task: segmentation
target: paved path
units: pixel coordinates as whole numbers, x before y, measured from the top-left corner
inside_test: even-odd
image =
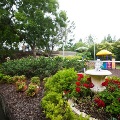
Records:
[[[113,70],[108,70],[112,72],[112,75],[110,76],[115,76],[120,77],[120,69],[111,69]]]

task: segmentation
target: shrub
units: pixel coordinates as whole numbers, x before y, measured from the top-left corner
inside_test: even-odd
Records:
[[[72,84],[74,84],[77,79],[77,72],[72,68],[68,69],[66,69],[58,71],[56,74],[48,78],[46,78],[44,79],[45,83],[45,89],[46,91],[44,96],[41,102],[41,104],[43,108],[47,118],[50,118],[52,120],[57,120],[55,119],[60,120],[88,120],[88,118],[84,118],[81,116],[79,116],[73,113],[70,107],[67,102],[67,101],[63,95],[63,91],[71,92],[72,90]]]
[[[24,92],[27,88],[26,82],[18,81],[16,83],[16,91],[23,91]]]
[[[46,117],[51,119],[52,120],[89,120],[86,118],[84,118],[80,116],[75,115],[72,111],[66,100],[65,101],[62,97],[62,94],[55,92],[50,92],[46,94],[43,98],[41,102],[41,104],[44,109],[44,111],[46,115]]]
[[[105,103],[106,108],[105,106],[105,108],[107,112],[111,113],[111,114],[116,116],[117,115],[120,113],[120,79],[114,76],[110,78],[109,77],[107,78],[106,79],[103,85],[103,82],[102,85],[106,86],[106,90],[103,91],[98,94],[98,97],[104,101]]]
[[[75,72],[73,68],[69,68],[71,69],[66,69],[58,71],[55,75],[47,79],[47,81],[45,85],[46,88],[49,92],[49,90],[54,91],[60,93],[61,93],[65,90],[71,90],[71,84],[75,83],[75,82],[77,78],[77,74],[76,76],[77,72]]]
[[[1,83],[14,83],[13,78],[9,75],[3,75],[1,74],[0,84]]]
[[[34,96],[38,93],[38,89],[39,89],[38,85],[37,85],[30,83],[27,90],[26,91],[26,95],[29,96],[33,97]]]
[[[25,76],[30,78],[34,76],[37,76],[41,78],[42,79],[46,77],[48,77],[55,74],[58,70],[62,70],[64,68],[73,68],[77,71],[81,70],[81,69],[86,66],[84,66],[84,61],[77,61],[80,59],[76,58],[70,59],[70,60],[66,58],[64,59],[61,57],[48,58],[42,57],[37,58],[37,59],[33,57],[27,57],[29,58],[24,58],[17,60],[11,60],[7,62],[2,63],[1,68],[0,66],[0,71],[5,74],[8,75],[14,76],[17,75],[25,75]]]
[[[30,82],[39,86],[40,84],[40,78],[38,77],[32,77],[30,81]]]

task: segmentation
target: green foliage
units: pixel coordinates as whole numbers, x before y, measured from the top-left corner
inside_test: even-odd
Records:
[[[25,91],[27,87],[26,86],[26,82],[17,81],[16,84],[16,91]]]
[[[38,77],[32,77],[30,81],[30,82],[39,86],[40,84],[40,78]]]
[[[106,87],[106,90],[103,91],[98,94],[101,99],[105,102],[106,106],[106,108],[105,108],[107,112],[111,113],[113,115],[119,115],[120,111],[120,81],[119,77],[118,80],[115,76],[110,79],[108,77],[108,83]],[[117,79],[114,79],[115,78]]]
[[[55,92],[50,92],[46,94],[43,98],[41,104],[44,109],[45,113],[46,113],[46,117],[51,119],[52,120],[80,120],[78,116],[73,113],[68,104],[67,101],[66,101],[62,98],[62,94]],[[82,119],[82,117],[80,117],[81,119],[82,120],[85,118]]]
[[[47,118],[50,118],[52,120],[57,120],[55,119],[60,120],[88,120],[88,118],[83,118],[82,116],[78,116],[73,113],[71,109],[66,100],[65,98],[64,100],[63,91],[65,91],[66,90],[71,92],[72,90],[72,84],[74,84],[77,78],[77,77],[76,73],[77,74],[74,70],[73,68],[69,68],[71,69],[66,69],[58,71],[56,74],[48,78],[46,78],[44,79],[45,83],[45,89],[46,91],[44,96],[41,102],[41,105],[43,108]]]
[[[65,58],[64,61],[63,67],[64,67],[68,69],[70,68],[74,68],[75,70],[79,72],[80,70],[86,67],[84,63],[86,62],[84,61],[78,61],[81,59],[79,57],[75,57],[71,59],[67,58]]]
[[[79,61],[79,59],[77,58],[70,59],[70,60],[66,58],[67,59],[64,59],[61,57],[48,58],[42,57],[37,58],[37,59],[33,57],[27,57],[29,58],[24,58],[17,60],[11,60],[7,62],[2,63],[1,68],[0,66],[0,71],[1,69],[2,73],[13,76],[17,75],[22,76],[20,75],[25,75],[26,77],[30,77],[37,76],[43,79],[43,78],[48,77],[55,74],[58,70],[60,70],[64,68],[73,68],[77,71],[81,70],[84,66],[84,61]]]
[[[76,76],[77,73],[73,70],[75,69],[70,68],[72,69],[66,69],[58,71],[55,75],[47,79],[47,81],[45,85],[46,88],[49,92],[49,90],[57,92],[62,94],[64,90],[70,90],[71,89],[70,85],[71,87],[71,84],[75,83],[76,78],[77,80],[77,74]]]
[[[27,90],[26,91],[26,95],[29,96],[33,97],[33,96],[37,94],[39,88],[38,85],[36,85],[32,83],[30,83]]]
[[[0,74],[0,83],[13,83],[14,82],[12,77],[8,75]]]

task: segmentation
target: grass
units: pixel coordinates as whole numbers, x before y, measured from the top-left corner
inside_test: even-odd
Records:
[[[116,69],[120,69],[120,65],[116,65]]]

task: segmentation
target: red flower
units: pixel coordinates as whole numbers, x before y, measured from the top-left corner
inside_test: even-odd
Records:
[[[103,100],[99,100],[98,104],[97,102],[98,107],[105,107],[105,104]]]
[[[101,84],[103,86],[107,86],[108,85],[108,81],[106,81]]]
[[[91,77],[90,77],[86,79],[88,80],[86,81],[91,81]]]
[[[95,85],[91,82],[89,85],[89,88],[93,88],[94,86]]]
[[[96,103],[98,103],[100,99],[99,98],[95,98],[94,101]]]
[[[89,84],[84,83],[83,86],[87,88],[89,88]]]
[[[119,103],[120,102],[120,98],[118,98]]]
[[[77,73],[78,77],[83,78],[84,77],[82,73]]]
[[[105,107],[105,105],[104,101],[99,98],[95,98],[94,100],[96,104],[97,102],[97,106],[100,107]]]
[[[80,93],[78,92],[80,92],[80,88],[78,87],[76,87],[76,92]]]
[[[80,82],[79,81],[75,83],[77,84],[75,85],[80,86]]]
[[[105,81],[109,81],[109,79],[107,78],[105,78]]]
[[[81,77],[78,77],[77,80],[80,81],[81,79]]]

